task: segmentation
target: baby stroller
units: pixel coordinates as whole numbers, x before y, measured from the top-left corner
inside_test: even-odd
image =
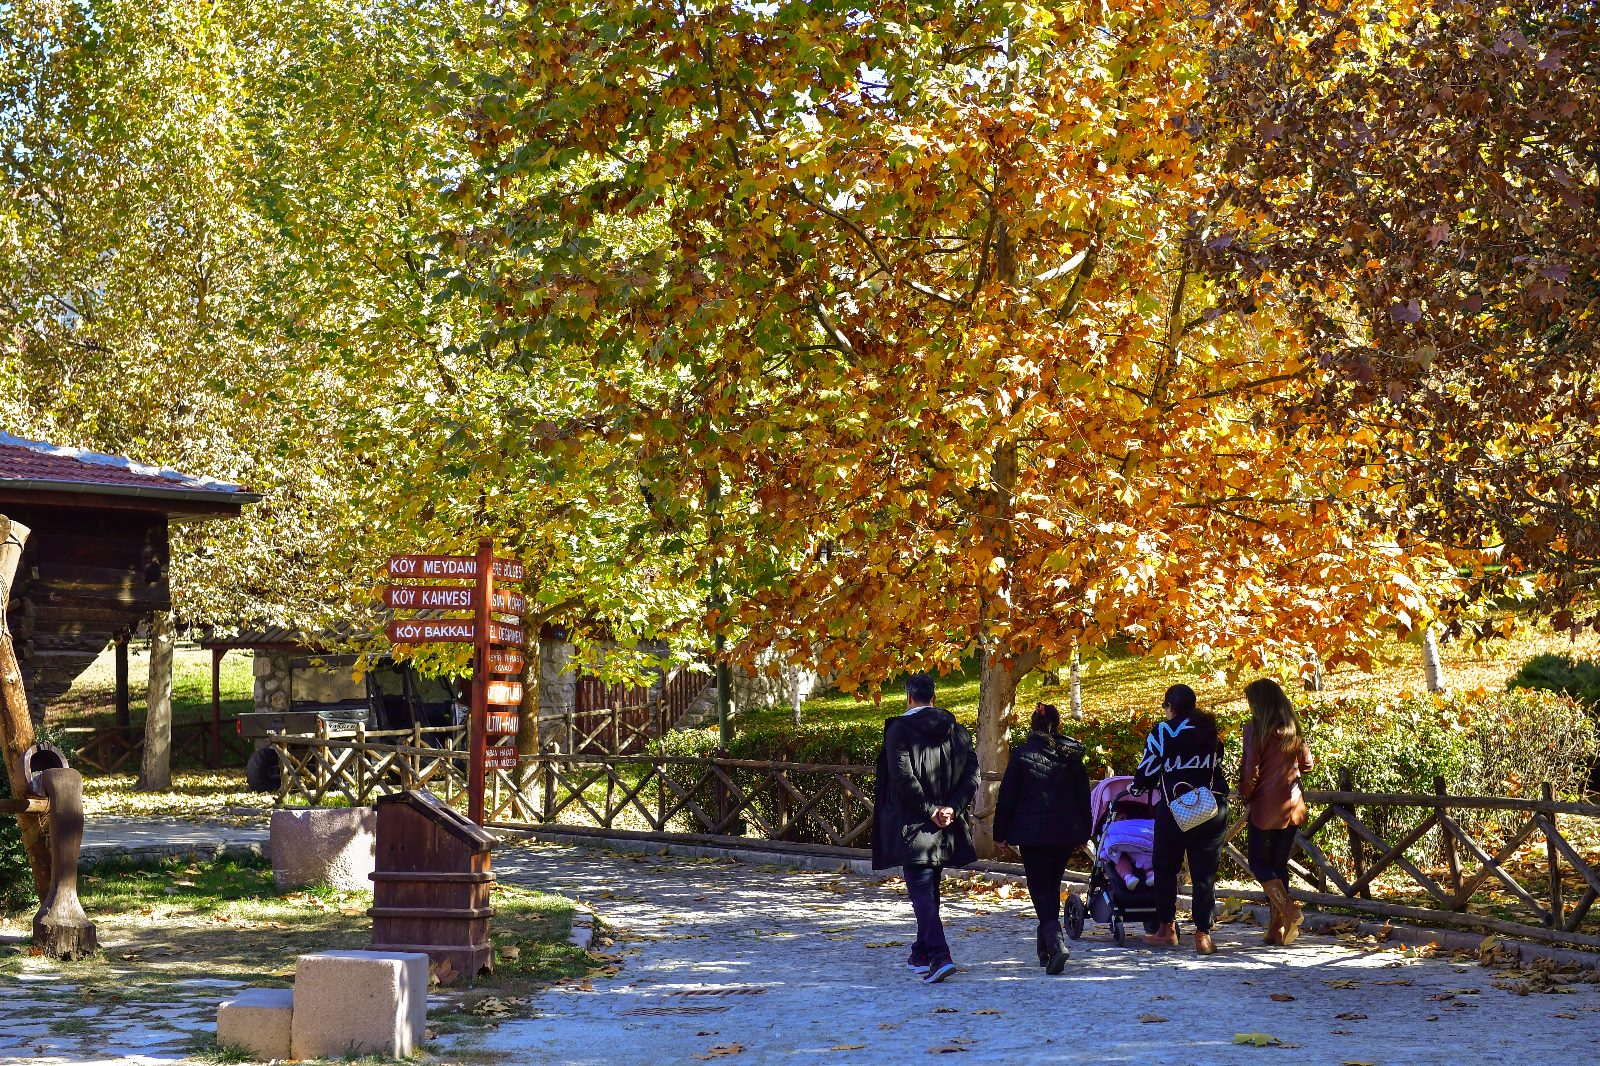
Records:
[[[1091,792],[1092,844],[1094,859],[1085,902],[1076,895],[1069,896],[1065,909],[1066,929],[1071,940],[1080,940],[1087,918],[1110,926],[1114,940],[1120,947],[1126,943],[1126,919],[1142,919],[1146,932],[1155,931],[1155,889],[1142,878],[1137,888],[1130,888],[1114,870],[1110,849],[1114,844],[1124,850],[1135,850],[1143,856],[1135,863],[1147,871],[1152,865],[1150,848],[1154,827],[1154,806],[1161,801],[1158,793],[1130,794],[1132,776],[1111,776],[1097,783]]]

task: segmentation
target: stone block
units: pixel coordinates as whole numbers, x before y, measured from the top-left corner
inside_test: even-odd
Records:
[[[273,811],[270,824],[270,844],[275,884],[279,887],[303,887],[324,884],[343,889],[371,889],[370,875],[375,868],[376,814],[373,807]]]
[[[234,998],[219,1004],[217,1018],[217,1046],[246,1051],[261,1061],[282,1060],[290,1058],[292,1024],[293,990],[257,987],[244,989]]]
[[[429,969],[429,957],[423,953],[362,951],[326,951],[298,957],[290,1057],[297,1059],[373,1054],[399,1058],[410,1056],[425,1039]]]

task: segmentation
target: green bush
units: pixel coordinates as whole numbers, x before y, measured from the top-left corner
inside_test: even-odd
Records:
[[[1507,689],[1540,690],[1564,694],[1591,708],[1600,707],[1600,664],[1556,654],[1543,654],[1529,659],[1507,683]]]
[[[0,913],[10,913],[34,906],[36,901],[32,869],[22,842],[21,833],[16,818],[9,815],[0,815]],[[0,772],[0,799],[11,799],[8,775]]]
[[[1581,796],[1598,745],[1589,715],[1577,701],[1555,693],[1515,690],[1502,693],[1325,700],[1302,707],[1303,724],[1318,763],[1305,782],[1312,789],[1335,790],[1341,769],[1349,769],[1354,790],[1381,793],[1431,793],[1439,776],[1453,795],[1537,796],[1541,782],[1549,781],[1559,795]],[[883,735],[880,723],[809,721],[798,727],[765,724],[735,733],[728,755],[738,759],[872,766]],[[1086,744],[1090,774],[1097,779],[1109,769],[1130,773],[1157,715],[1152,713],[1132,719],[1111,715],[1066,723],[1068,733]],[[655,745],[657,753],[673,756],[707,756],[718,750],[715,729],[673,732]],[[761,789],[754,807],[763,821],[781,817],[786,800],[781,789],[762,789],[762,773],[742,770],[732,776],[747,795]],[[1427,812],[1419,808],[1370,808],[1362,812],[1380,834],[1403,833]],[[1239,714],[1220,721],[1228,752],[1230,782],[1237,779],[1243,716]],[[831,827],[859,822],[854,806],[830,802],[816,809]],[[709,812],[716,804],[715,788],[708,781],[694,798]],[[818,825],[803,829],[789,839],[822,842],[828,836]],[[812,781],[789,775],[802,790],[826,785],[826,774]],[[1013,744],[1024,739],[1021,729],[1012,731]],[[857,780],[858,787],[871,788],[868,780]],[[1463,822],[1475,820],[1463,811]]]
[[[1435,777],[1443,777],[1448,791],[1457,795],[1534,795],[1547,780],[1559,795],[1581,796],[1597,744],[1592,722],[1582,705],[1560,694],[1515,689],[1504,693],[1487,692],[1388,699],[1338,699],[1314,704],[1303,711],[1305,729],[1319,763],[1306,780],[1310,788],[1335,789],[1340,768],[1348,768],[1357,791],[1415,793],[1432,792]]]

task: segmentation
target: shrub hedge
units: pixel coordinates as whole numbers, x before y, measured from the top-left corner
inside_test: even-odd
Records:
[[[1458,795],[1535,795],[1544,780],[1565,796],[1581,795],[1597,746],[1594,725],[1581,703],[1559,693],[1519,690],[1389,698],[1319,700],[1302,708],[1305,731],[1319,763],[1307,780],[1309,788],[1334,789],[1341,768],[1349,768],[1356,790],[1397,793],[1432,792],[1436,776],[1443,777],[1449,790]],[[882,726],[807,722],[798,727],[774,726],[737,731],[728,754],[741,759],[871,765],[881,742]],[[1108,716],[1067,723],[1067,731],[1087,746],[1091,775],[1100,777],[1109,769],[1129,773],[1159,713],[1153,712],[1132,718]],[[669,755],[701,757],[717,750],[716,730],[676,731],[657,743],[658,752]],[[1221,721],[1232,771],[1237,771],[1242,715]]]
[[[0,913],[15,912],[35,904],[36,900],[32,869],[23,845],[19,826],[15,817],[8,815],[0,815]],[[8,775],[0,772],[0,799],[11,799]]]
[[[1543,654],[1529,659],[1507,683],[1508,689],[1540,690],[1561,693],[1574,699],[1591,708],[1600,707],[1600,664],[1584,660],[1574,660],[1570,656],[1555,654]]]

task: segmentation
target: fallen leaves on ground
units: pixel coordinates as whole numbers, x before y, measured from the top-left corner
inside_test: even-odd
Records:
[[[1147,1013],[1138,1016],[1138,1021],[1146,1024],[1163,1023],[1170,1019],[1160,1015]]]
[[[706,1053],[694,1056],[697,1060],[708,1060],[740,1054],[745,1050],[743,1045],[736,1043],[714,1045]]]
[[[1278,1038],[1269,1034],[1261,1033],[1235,1033],[1232,1043],[1257,1047],[1273,1047],[1284,1046],[1282,1041]]]
[[[1269,997],[1272,1001],[1279,1002],[1291,1002],[1296,1000],[1295,996],[1291,994],[1278,992],[1280,993],[1272,993]]]
[[[827,1050],[836,1051],[850,1051],[863,1049],[867,1046],[863,1044],[838,1044],[832,1046]]]
[[[1336,978],[1334,979],[1324,979],[1323,982],[1327,987],[1337,989],[1354,989],[1360,987],[1360,980],[1351,978]]]

